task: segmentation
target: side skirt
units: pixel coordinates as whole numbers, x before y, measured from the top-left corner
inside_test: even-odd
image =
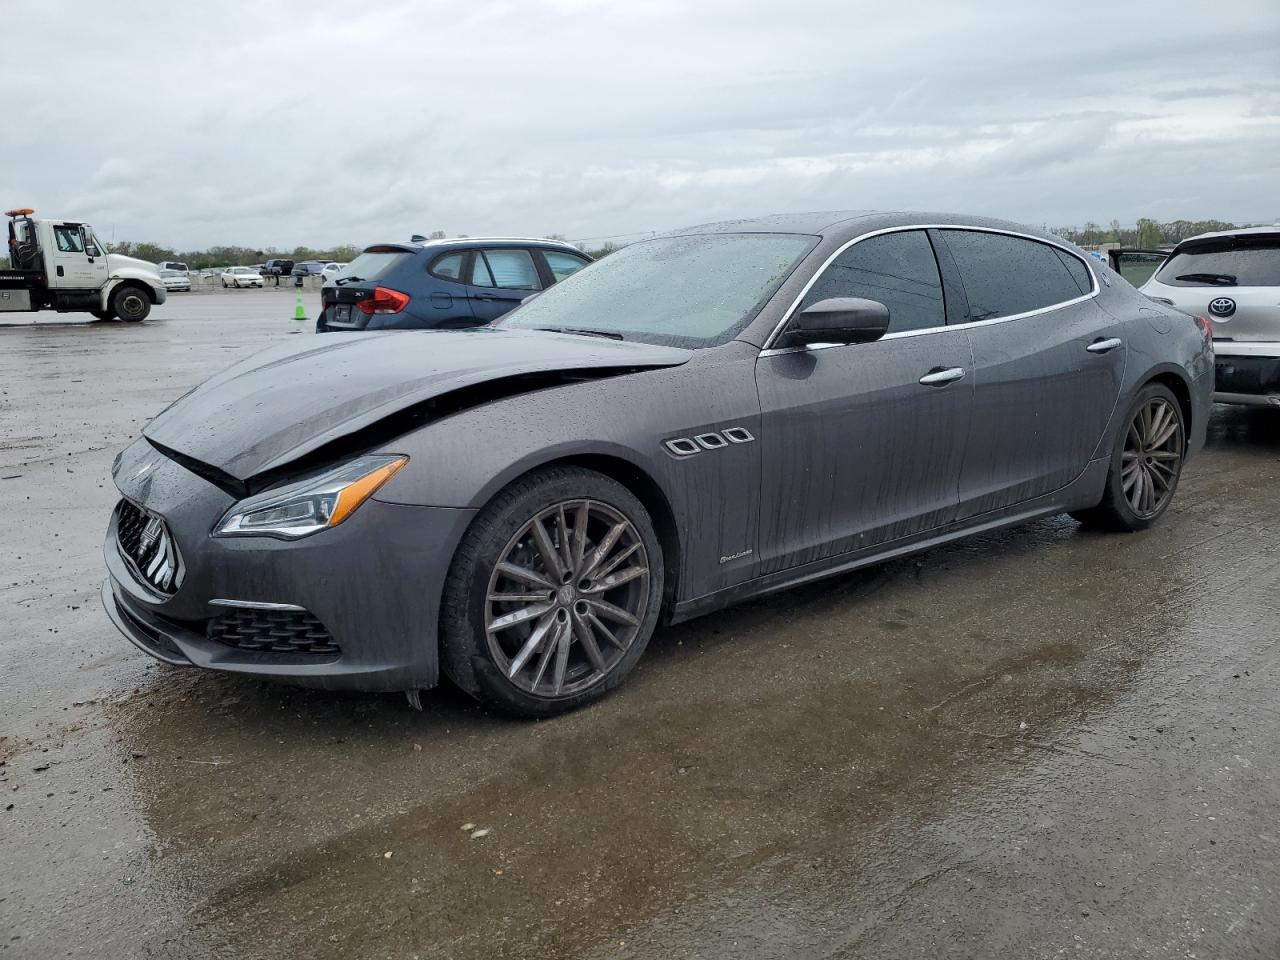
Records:
[[[1027,521],[1096,505],[1101,497],[1108,466],[1108,459],[1093,460],[1072,483],[1052,493],[1028,502],[973,517],[910,537],[811,563],[747,581],[713,593],[674,604],[665,622],[671,624],[682,622],[748,599],[780,591],[933,548],[968,536],[1022,523]]]

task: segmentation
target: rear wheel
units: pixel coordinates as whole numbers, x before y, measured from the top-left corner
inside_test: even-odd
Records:
[[[1077,519],[1088,524],[1119,531],[1135,531],[1149,528],[1166,510],[1176,490],[1185,457],[1186,432],[1182,410],[1175,396],[1167,387],[1153,382],[1142,389],[1129,410],[1124,431],[1117,439],[1108,473],[1103,498],[1097,507],[1071,514]]]
[[[133,322],[141,321],[148,316],[151,306],[150,299],[144,291],[134,286],[124,286],[117,289],[111,297],[111,311],[122,320]]]
[[[451,679],[482,702],[506,712],[533,717],[556,715],[590,702],[617,686],[640,658],[656,624],[661,603],[664,573],[662,553],[646,509],[626,488],[604,475],[580,468],[558,467],[527,476],[502,491],[476,518],[455,555],[446,584],[441,621],[442,666]]]

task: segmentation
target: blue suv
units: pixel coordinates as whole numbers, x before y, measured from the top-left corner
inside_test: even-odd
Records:
[[[448,240],[385,243],[370,246],[322,289],[322,308],[316,331],[468,327],[487,324],[519,305],[521,301],[570,275],[590,263],[591,259],[569,244],[555,240],[468,238]]]

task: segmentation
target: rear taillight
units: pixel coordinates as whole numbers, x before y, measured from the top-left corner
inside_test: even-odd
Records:
[[[1194,314],[1193,318],[1197,326],[1200,328],[1206,339],[1212,340],[1213,336],[1213,328],[1211,323],[1206,317]]]
[[[377,287],[371,297],[361,300],[356,304],[359,310],[367,315],[387,314],[398,313],[404,310],[410,301],[410,297],[406,294],[389,288]]]

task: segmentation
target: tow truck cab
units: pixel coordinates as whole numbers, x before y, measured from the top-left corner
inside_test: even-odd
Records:
[[[31,312],[50,309],[60,312],[89,312],[102,321],[116,317],[130,321],[144,320],[153,305],[165,302],[166,291],[155,264],[106,251],[87,222],[34,217],[31,208],[6,211],[9,269],[0,270],[0,312]]]

